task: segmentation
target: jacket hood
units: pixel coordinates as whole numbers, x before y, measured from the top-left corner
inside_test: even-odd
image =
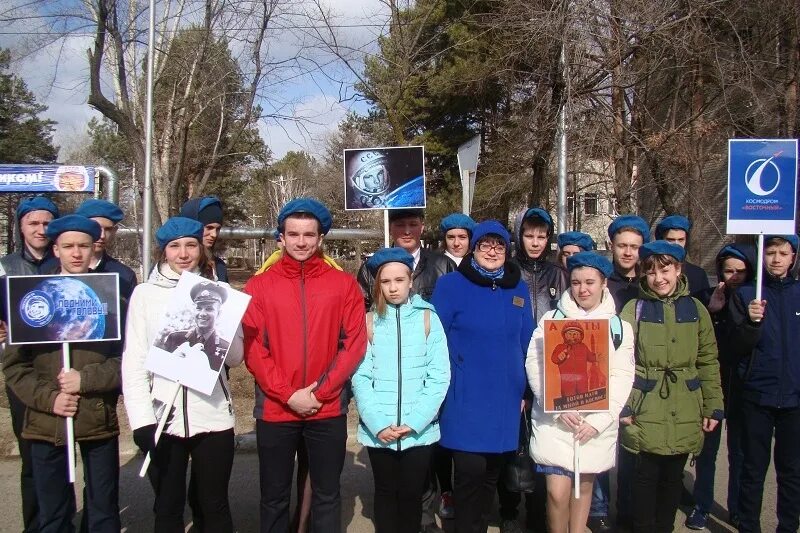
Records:
[[[720,250],[715,259],[716,271],[719,280],[722,278],[722,266],[725,259],[731,257],[743,260],[747,270],[745,282],[753,281],[755,277],[755,268],[757,261],[757,254],[756,250],[753,246],[745,244],[738,244],[734,243],[726,245]]]
[[[680,297],[690,295],[688,287],[688,281],[685,275],[681,274],[678,280],[674,293],[668,297],[664,298],[659,296],[647,286],[646,276],[641,276],[639,282],[639,297],[643,299],[652,300],[672,301]]]
[[[552,230],[548,236],[548,241],[544,251],[538,259],[532,259],[529,257],[524,249],[522,238],[522,224],[525,219],[524,215],[527,211],[523,211],[516,217],[514,227],[515,258],[519,264],[523,268],[547,261],[551,251]]]
[[[603,291],[601,301],[598,307],[591,311],[587,312],[580,308],[576,301],[572,297],[570,288],[563,292],[557,305],[559,310],[568,318],[587,318],[585,317],[601,318],[610,317],[616,314],[616,309],[614,300],[607,286]]]
[[[162,263],[154,266],[146,282],[165,288],[173,288],[177,285],[180,275],[172,270],[167,263]]]

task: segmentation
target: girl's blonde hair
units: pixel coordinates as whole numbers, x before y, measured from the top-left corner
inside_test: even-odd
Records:
[[[385,298],[381,289],[380,276],[384,268],[389,263],[385,263],[380,266],[375,276],[372,292],[373,302],[373,308],[375,312],[379,317],[383,318],[386,313],[387,303]],[[407,269],[409,279],[411,279],[412,273],[411,269]]]

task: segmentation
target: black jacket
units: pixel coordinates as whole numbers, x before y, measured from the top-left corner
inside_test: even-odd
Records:
[[[628,277],[621,274],[615,268],[612,276],[608,278],[608,288],[614,299],[617,314],[621,313],[627,302],[638,297],[639,291],[639,281],[637,276],[632,277]]]
[[[428,250],[420,248],[420,260],[414,270],[412,276],[413,283],[411,293],[420,295],[424,300],[430,302],[438,278],[445,274],[456,270],[455,263],[439,251]],[[374,278],[367,268],[365,262],[360,266],[357,277],[358,282],[363,294],[366,310],[370,310],[372,303],[372,292],[374,285]]]
[[[691,295],[696,295],[702,291],[707,290],[709,286],[708,276],[704,269],[694,264],[687,262],[683,262],[683,274],[687,277],[689,291]]]
[[[53,255],[52,247],[48,247],[47,254],[40,260],[35,259],[30,254],[26,247],[22,244],[21,249],[0,258],[0,320],[7,321],[6,285],[5,276],[37,275],[49,273],[53,266],[59,264]]]
[[[542,258],[534,260],[518,255],[512,260],[520,269],[522,279],[527,285],[531,300],[531,307],[536,324],[546,312],[554,309],[561,295],[568,287],[568,280],[566,271],[561,267]]]

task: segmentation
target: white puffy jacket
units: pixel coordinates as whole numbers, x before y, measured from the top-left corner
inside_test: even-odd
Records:
[[[123,391],[125,405],[132,430],[158,422],[156,413],[159,407],[170,400],[170,392],[174,390],[174,382],[148,372],[144,365],[150,347],[158,332],[159,322],[170,299],[179,277],[168,265],[163,264],[154,268],[146,283],[139,284],[135,289],[129,302],[122,365]],[[165,430],[168,434],[179,437],[189,437],[206,432],[223,431],[234,427],[234,413],[226,372],[222,371],[212,394],[208,396],[184,387],[179,392]],[[243,336],[241,326],[231,341],[225,364],[232,367],[240,365],[243,359]]]
[[[568,288],[561,296],[558,306],[560,313],[551,310],[542,317],[530,343],[526,361],[526,370],[529,383],[534,393],[535,401],[532,410],[532,434],[530,446],[531,455],[538,464],[561,467],[570,471],[574,470],[573,433],[557,420],[559,414],[543,413],[544,384],[543,341],[544,337],[543,320],[552,318],[587,318],[600,319],[613,317],[615,313],[615,303],[609,291],[605,289],[600,305],[589,313],[581,309],[573,299]],[[617,450],[618,417],[630,394],[634,376],[634,334],[630,323],[622,321],[623,338],[619,349],[615,349],[609,332],[610,364],[609,397],[610,411],[584,414],[584,420],[598,431],[597,435],[580,447],[580,471],[586,473],[600,473],[614,467]]]

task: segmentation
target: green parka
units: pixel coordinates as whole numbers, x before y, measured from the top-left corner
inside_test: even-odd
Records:
[[[622,428],[621,437],[623,447],[633,453],[642,451],[660,455],[697,454],[701,451],[703,443],[702,421],[704,417],[722,420],[724,415],[716,339],[710,315],[702,303],[690,296],[685,276],[681,275],[674,293],[667,298],[660,298],[647,286],[645,277],[640,280],[639,297],[627,303],[621,314],[622,320],[632,324],[636,338],[635,351],[635,381],[629,399],[620,417],[633,416],[633,424]]]

